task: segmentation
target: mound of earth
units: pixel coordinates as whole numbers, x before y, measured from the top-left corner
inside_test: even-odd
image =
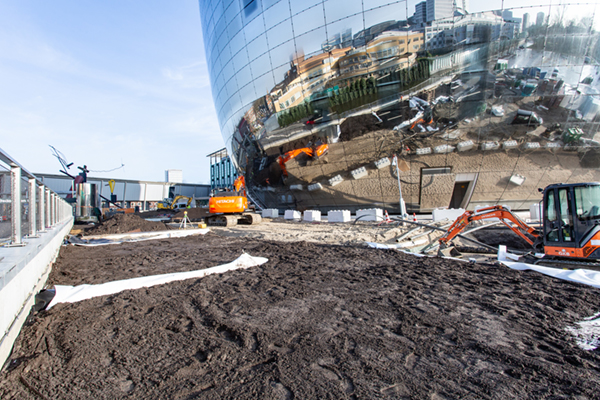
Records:
[[[134,232],[141,232],[160,231],[169,230],[168,226],[161,222],[153,221],[148,221],[134,214],[115,214],[114,216],[104,221],[99,225],[85,231],[85,236],[109,234],[116,234]]]
[[[600,352],[581,350],[565,328],[597,312],[600,296],[597,289],[528,272],[487,264],[470,264],[447,259],[417,257],[394,251],[301,242],[277,242],[209,235],[97,247],[63,247],[50,279],[53,284],[97,283],[137,276],[205,268],[234,260],[243,251],[270,259],[262,266],[105,296],[72,304],[62,304],[34,315],[17,340],[12,356],[0,378],[0,398],[31,399],[45,398],[308,399],[484,399],[597,398],[600,381]]]
[[[364,135],[372,131],[378,130],[382,128],[381,123],[373,115],[369,114],[367,115],[361,115],[346,119],[340,126],[340,141],[349,141],[353,139]]]

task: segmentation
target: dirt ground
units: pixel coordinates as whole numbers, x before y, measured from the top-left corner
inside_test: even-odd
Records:
[[[393,236],[395,227],[362,226],[268,222],[245,235],[242,227],[213,229],[208,235],[96,247],[63,246],[47,284],[93,284],[134,277],[207,268],[232,261],[243,252],[270,259],[263,266],[101,297],[72,304],[60,304],[34,315],[19,337],[11,357],[0,374],[0,399],[96,398],[165,399],[437,399],[588,399],[599,398],[600,372],[599,351],[581,351],[565,328],[597,312],[600,296],[597,289],[554,279],[532,272],[520,272],[492,264],[475,264],[436,258],[421,258],[390,250],[370,249],[358,244],[363,238]],[[302,230],[312,232],[314,242],[298,241]],[[288,233],[274,242],[271,231]]]

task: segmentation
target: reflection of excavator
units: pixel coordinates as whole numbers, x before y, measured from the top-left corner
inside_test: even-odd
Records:
[[[315,160],[319,159],[328,152],[329,148],[328,144],[321,144],[320,145],[318,141],[315,146],[302,148],[293,150],[285,153],[277,158],[277,162],[278,162],[281,168],[284,178],[288,176],[287,170],[285,166],[285,163],[303,153],[307,155],[310,159]]]
[[[428,105],[422,113],[422,116],[420,116],[413,121],[408,129],[412,131],[418,124],[422,124],[429,125],[433,123],[433,114],[431,109]]]
[[[239,176],[234,183],[234,191],[230,192],[221,192],[217,195],[209,198],[209,213],[214,214],[208,217],[206,221],[208,225],[217,226],[233,226],[239,223],[244,224],[259,224],[262,220],[261,215],[248,211],[248,200],[246,195],[245,176]]]
[[[157,203],[157,209],[176,210],[187,208],[192,202],[192,198],[185,196],[180,195],[172,199],[166,199],[161,202]]]
[[[442,249],[471,222],[493,218],[497,218],[508,227],[534,247],[534,250],[545,253],[543,259],[528,260],[535,263],[549,261],[569,265],[600,267],[600,182],[592,183],[562,184],[551,185],[542,190],[543,194],[543,221],[541,231],[529,226],[504,206],[497,206],[482,208],[476,211],[467,211],[457,219],[444,235],[439,240]],[[527,235],[531,236],[535,240],[530,239]]]

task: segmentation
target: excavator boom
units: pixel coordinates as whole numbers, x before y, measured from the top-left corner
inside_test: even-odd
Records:
[[[446,234],[439,239],[440,245],[445,246],[455,237],[467,227],[471,222],[493,218],[498,218],[501,222],[531,245],[533,245],[533,241],[525,234],[528,234],[536,238],[540,235],[538,230],[528,225],[504,206],[499,205],[495,206],[482,208],[475,211],[467,211],[458,218],[447,231]],[[513,225],[509,224],[510,221]]]

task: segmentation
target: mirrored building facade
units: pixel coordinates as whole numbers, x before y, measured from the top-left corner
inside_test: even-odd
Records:
[[[600,181],[600,80],[597,3],[543,6],[536,1],[430,0],[421,1],[357,0],[200,0],[200,10],[213,96],[228,154],[247,182],[250,198],[264,207],[332,210],[377,207],[398,213],[400,189],[408,212],[428,212],[437,207],[472,208],[482,205],[504,204],[516,209],[527,209],[541,200],[538,189],[553,183]]]

